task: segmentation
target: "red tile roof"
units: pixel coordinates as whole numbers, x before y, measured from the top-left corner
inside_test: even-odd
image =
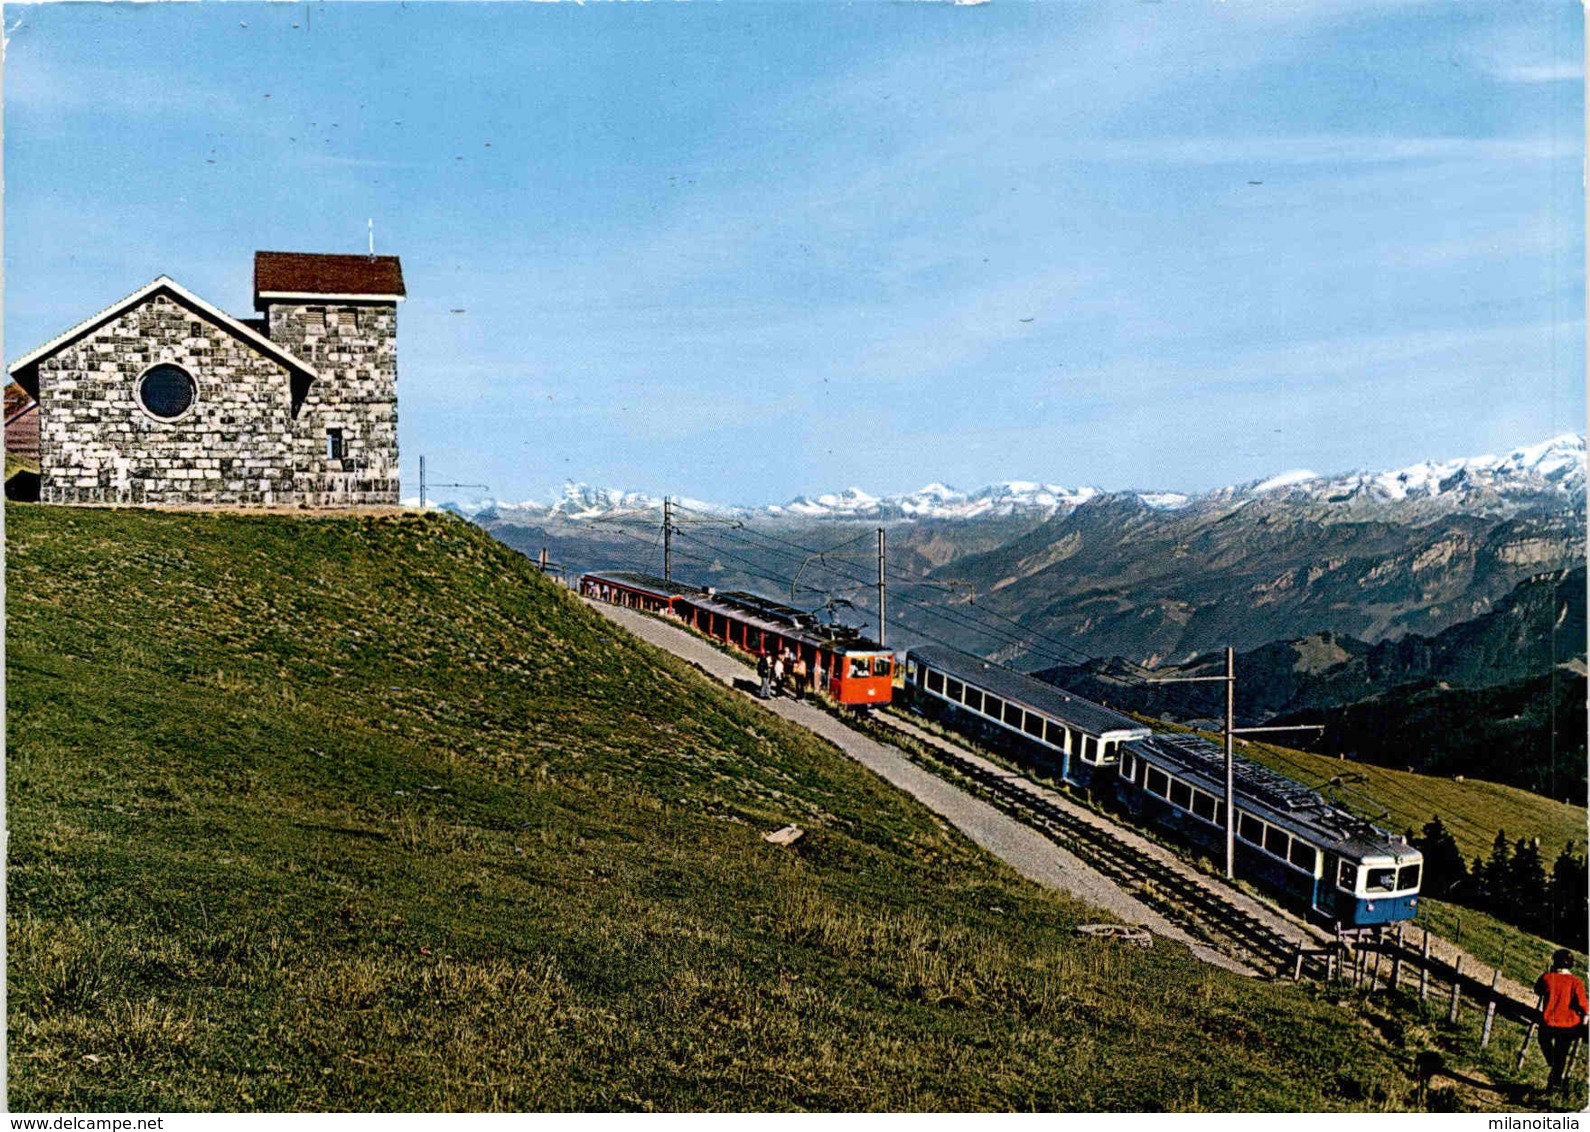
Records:
[[[404,296],[405,291],[399,258],[394,256],[336,255],[261,251],[255,253],[254,286],[256,308],[264,294],[294,294],[368,296]]]

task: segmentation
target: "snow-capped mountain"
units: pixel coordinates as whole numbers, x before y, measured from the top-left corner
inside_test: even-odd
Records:
[[[1055,485],[1023,481],[1010,481],[964,493],[939,482],[906,494],[879,498],[853,487],[842,492],[811,497],[800,496],[786,504],[764,508],[767,515],[817,519],[967,519],[1028,514],[1046,516],[1072,508],[1100,493],[1095,487],[1071,489]]]
[[[965,493],[938,482],[902,495],[879,497],[855,487],[814,496],[798,496],[786,503],[761,507],[732,506],[690,499],[674,499],[682,511],[740,518],[760,516],[790,520],[968,519],[1028,514],[1044,517],[1072,508],[1100,493],[1093,487],[1074,489],[1034,482],[1012,481]],[[662,512],[663,498],[643,492],[597,487],[572,481],[565,484],[562,497],[552,503],[481,500],[473,502],[473,511],[490,510],[503,518],[525,520],[556,518],[576,522],[606,517],[622,512]]]
[[[568,480],[564,486],[562,496],[551,503],[529,500],[516,502],[491,499],[479,499],[463,503],[438,503],[433,501],[428,505],[475,515],[488,511],[503,518],[521,521],[556,519],[577,522],[612,517],[619,514],[654,512],[661,514],[664,505],[662,497],[639,491],[598,487]],[[703,501],[676,497],[674,501],[681,509],[718,515],[748,515],[753,509],[723,506]],[[403,501],[408,505],[417,505],[417,499]]]
[[[1571,501],[1584,499],[1586,476],[1586,441],[1583,435],[1565,434],[1538,444],[1517,448],[1503,456],[1490,455],[1426,461],[1393,471],[1361,472],[1325,477],[1311,471],[1292,471],[1213,494],[1237,498],[1272,494],[1330,504],[1384,504],[1428,502],[1462,508],[1490,506],[1556,497]]]
[[[1586,477],[1586,441],[1582,435],[1568,434],[1506,453],[1423,462],[1393,471],[1359,472],[1326,476],[1307,470],[1291,470],[1256,481],[1196,494],[1168,491],[1123,492],[1156,512],[1204,505],[1218,507],[1265,498],[1279,503],[1293,501],[1324,505],[1348,515],[1406,503],[1417,512],[1452,509],[1503,510],[1528,502],[1583,501]],[[1035,481],[1008,481],[965,492],[938,481],[904,494],[878,497],[856,486],[832,493],[799,496],[783,504],[752,508],[676,498],[681,510],[722,517],[763,518],[787,521],[860,520],[967,520],[1016,516],[1041,519],[1065,514],[1105,493],[1092,485],[1073,488]],[[662,497],[639,491],[597,487],[572,481],[564,485],[562,497],[550,503],[479,500],[450,507],[468,514],[490,512],[507,521],[589,521],[621,513],[662,512]]]

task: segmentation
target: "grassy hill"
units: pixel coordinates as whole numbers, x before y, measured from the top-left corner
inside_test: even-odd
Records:
[[[9,1098],[12,1109],[811,1108],[1330,1109],[1411,1105],[1416,1027],[1365,1027],[1355,1008],[1289,985],[1254,984],[1207,968],[1167,944],[1145,953],[1077,939],[1075,924],[1096,914],[1026,883],[821,742],[617,631],[483,533],[450,518],[227,515],[7,507]],[[811,831],[793,850],[768,846],[758,834],[793,820]]]
[[[1564,802],[1582,802],[1586,795],[1586,678],[1570,671],[1558,670],[1523,681],[1484,688],[1455,688],[1429,681],[1398,687],[1352,705],[1285,714],[1276,723],[1323,722],[1322,751],[1351,753],[1357,761],[1385,764],[1411,763],[1427,774],[1465,775],[1518,786]]]
[[[1498,830],[1505,830],[1511,839],[1539,837],[1549,866],[1565,845],[1572,843],[1582,855],[1587,847],[1587,808],[1557,801],[1523,789],[1493,782],[1423,775],[1254,741],[1238,748],[1242,754],[1313,785],[1341,776],[1362,804],[1347,794],[1342,799],[1394,832],[1417,831],[1438,813],[1468,859],[1487,856]]]

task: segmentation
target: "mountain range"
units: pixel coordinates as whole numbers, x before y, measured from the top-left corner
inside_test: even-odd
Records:
[[[1092,486],[1067,487],[1035,481],[1006,481],[965,492],[937,482],[904,494],[877,497],[858,487],[811,496],[801,495],[782,504],[753,507],[685,499],[675,500],[686,510],[721,516],[781,518],[795,520],[960,520],[1020,516],[1049,520],[1100,496],[1133,497],[1152,509],[1177,510],[1206,504],[1231,505],[1270,495],[1335,505],[1346,513],[1360,513],[1382,504],[1424,504],[1435,508],[1493,512],[1553,499],[1583,500],[1585,488],[1585,437],[1569,433],[1507,454],[1426,461],[1396,470],[1322,476],[1308,470],[1294,470],[1242,484],[1192,494],[1170,490],[1111,492]],[[488,500],[450,505],[464,514],[491,513],[523,520],[555,517],[575,522],[635,511],[661,511],[662,497],[639,491],[599,487],[571,481],[553,502]]]
[[[1267,644],[1233,658],[1237,677],[1235,707],[1240,726],[1257,721],[1323,725],[1323,733],[1300,741],[1315,751],[1433,774],[1459,774],[1509,784],[1579,805],[1585,798],[1585,703],[1586,569],[1582,566],[1527,578],[1486,613],[1429,636],[1414,634],[1373,644],[1332,632]],[[1223,709],[1224,688],[1215,684],[1152,683],[1165,678],[1207,677],[1224,672],[1224,658],[1208,655],[1146,673],[1120,658],[1054,667],[1035,674],[1074,693],[1145,714],[1216,728]]]
[[[1235,709],[1240,716],[1259,719],[1358,702],[1402,685],[1424,683],[1443,688],[1479,688],[1523,681],[1562,669],[1583,676],[1586,627],[1586,569],[1582,567],[1539,574],[1523,581],[1486,613],[1454,625],[1434,635],[1413,634],[1373,644],[1329,630],[1298,639],[1270,642],[1233,658],[1239,677]],[[1119,656],[1046,669],[1036,675],[1088,697],[1171,719],[1218,715],[1223,694],[1211,685],[1206,692],[1175,685],[1144,686],[1141,671]],[[1223,657],[1207,653],[1186,664],[1154,669],[1155,678],[1219,675],[1224,669]]]
[[[939,639],[1020,668],[1050,667],[1086,656],[1118,655],[1148,665],[1182,662],[1228,645],[1240,650],[1332,632],[1370,644],[1440,631],[1486,613],[1527,577],[1582,564],[1585,545],[1585,441],[1566,435],[1502,455],[1431,461],[1393,471],[1323,476],[1298,471],[1200,494],[1063,488],[1037,482],[1007,483],[964,494],[940,485],[885,499],[854,490],[755,509],[679,500],[670,561],[677,577],[701,584],[752,590],[812,608],[826,604],[865,623],[875,617],[875,526],[887,531],[891,645]],[[577,571],[608,566],[662,572],[661,501],[651,495],[570,485],[555,504],[486,505],[471,512],[475,521],[509,544]]]

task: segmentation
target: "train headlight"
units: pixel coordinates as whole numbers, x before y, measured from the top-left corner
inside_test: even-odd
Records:
[[[1373,901],[1367,903],[1367,910],[1374,911],[1375,905]]]

